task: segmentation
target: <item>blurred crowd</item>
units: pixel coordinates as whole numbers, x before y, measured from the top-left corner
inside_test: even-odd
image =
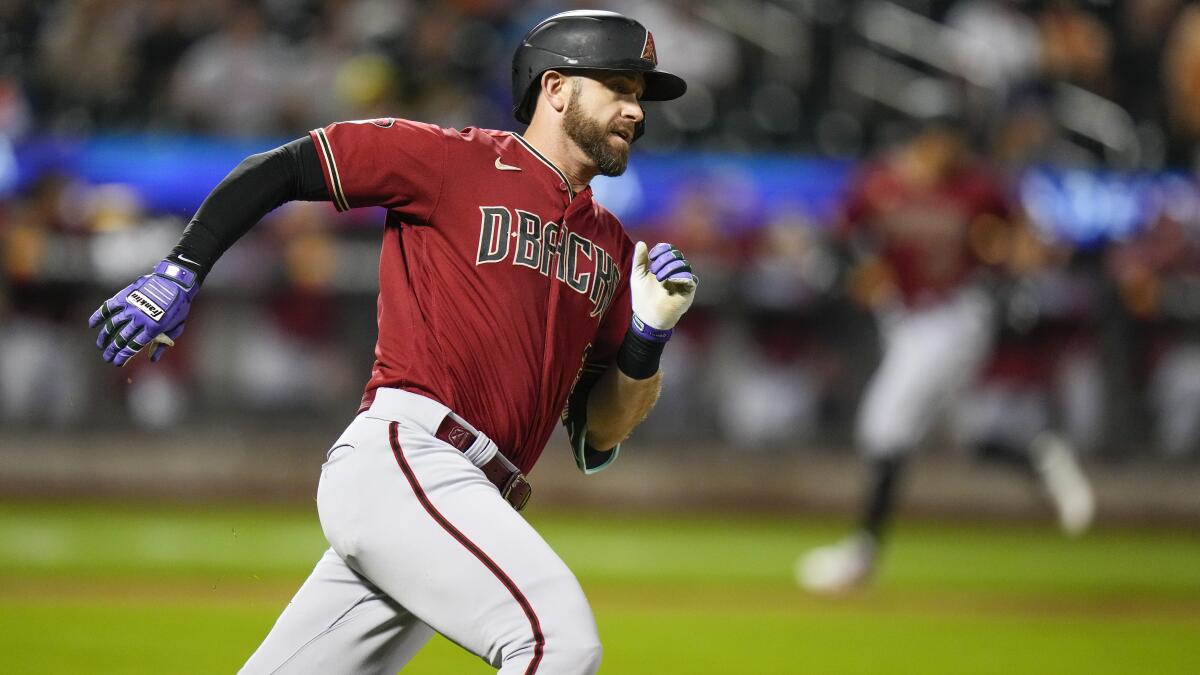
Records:
[[[398,116],[453,126],[510,126],[509,61],[514,42],[537,20],[564,8],[605,7],[638,17],[655,32],[662,65],[690,82],[686,100],[652,113],[647,145],[735,150],[790,150],[853,157],[891,139],[897,122],[933,114],[963,115],[1000,163],[1051,161],[1152,169],[1195,166],[1200,117],[1200,8],[1183,0],[458,0],[10,0],[0,3],[0,134],[191,131],[238,136],[289,136],[333,120]]]
[[[499,0],[94,0],[0,1],[0,145],[51,135],[199,133],[220,136],[291,138],[334,120],[397,116],[444,124],[512,129],[508,63],[514,43],[539,18],[564,9],[601,6],[633,15],[654,30],[662,67],[688,79],[689,93],[678,102],[648,109],[647,149],[746,153],[789,153],[857,161],[846,198],[831,217],[785,208],[748,218],[733,186],[705,183],[671,196],[662,216],[627,224],[640,238],[668,240],[687,252],[704,280],[697,304],[666,353],[664,397],[641,434],[758,448],[848,442],[860,393],[881,352],[875,318],[896,302],[918,302],[880,238],[856,235],[855,199],[873,198],[877,215],[925,241],[913,264],[988,290],[1003,328],[987,368],[957,414],[951,434],[988,434],[1010,425],[1056,426],[1085,452],[1181,457],[1200,455],[1200,209],[1162,208],[1129,233],[1079,244],[1039,226],[1019,197],[1022,171],[1042,164],[1124,172],[1173,171],[1189,181],[1200,166],[1200,6],[1180,0],[1070,1],[633,0],[574,2]],[[371,363],[377,245],[377,214],[338,216],[327,205],[295,204],[274,213],[221,261],[179,347],[154,369],[140,362],[114,372],[87,350],[84,322],[94,305],[172,245],[184,223],[178,214],[148,213],[134,190],[47,171],[0,201],[0,427],[64,427],[132,421],[148,428],[226,420],[342,421],[352,410]],[[1005,199],[1002,218],[972,218],[944,196],[968,170]],[[874,194],[879,168],[905,188],[903,201]]]

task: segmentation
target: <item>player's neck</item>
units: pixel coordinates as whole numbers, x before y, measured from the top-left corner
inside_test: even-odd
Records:
[[[540,124],[535,120],[522,136],[534,148],[557,167],[570,181],[572,191],[576,194],[585,188],[593,177],[599,172],[579,147],[564,134],[560,128],[556,129],[549,126]]]

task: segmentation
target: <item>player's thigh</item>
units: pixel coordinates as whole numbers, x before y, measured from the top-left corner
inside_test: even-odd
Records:
[[[868,384],[858,416],[858,440],[869,452],[876,454],[908,450],[922,439],[942,411],[974,376],[987,349],[986,336],[974,326],[946,321],[944,317],[916,315],[897,323],[887,341],[882,361]]]
[[[887,344],[882,361],[870,379],[859,409],[857,424],[858,441],[868,453],[877,455],[908,450],[919,442],[933,421],[940,382],[936,352],[924,348],[914,340],[891,339]]]
[[[373,441],[346,453],[323,474],[318,503],[327,537],[357,571],[434,629],[497,666],[515,653],[529,650],[598,652],[598,637],[589,605],[574,575],[535,530],[500,495],[497,489],[458,451],[424,432],[398,423],[385,423],[383,443]]]
[[[393,673],[404,665],[432,636],[432,630],[348,567],[338,554],[330,548],[318,562],[313,571],[280,616],[263,642],[239,672],[248,674],[271,673]]]

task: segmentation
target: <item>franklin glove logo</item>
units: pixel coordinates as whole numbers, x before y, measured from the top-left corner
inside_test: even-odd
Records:
[[[126,299],[130,305],[138,309],[155,321],[160,321],[166,311],[136,289],[128,295]]]

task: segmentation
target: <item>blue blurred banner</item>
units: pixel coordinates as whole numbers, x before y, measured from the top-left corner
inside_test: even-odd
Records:
[[[756,227],[768,221],[772,214],[787,210],[802,213],[818,224],[830,224],[840,204],[855,166],[854,162],[791,156],[680,153],[674,154],[642,153],[635,155],[625,176],[597,179],[593,185],[599,201],[631,225],[653,222],[666,216],[683,199],[699,194],[721,211],[723,224],[732,231]],[[39,138],[15,145],[17,191],[47,172],[63,172],[93,183],[123,183],[138,192],[149,210],[190,216],[212,188],[246,156],[281,145],[286,139],[237,140],[182,136],[106,136],[84,139]],[[1164,214],[1187,222],[1200,217],[1200,191],[1189,177],[1176,174],[1126,174],[1041,167],[1028,170],[1017,183],[1017,197],[1037,228],[1047,235],[1087,247],[1126,238]]]
[[[830,223],[841,201],[854,166],[852,162],[800,157],[685,153],[667,154],[645,153],[633,156],[626,174],[618,178],[599,178],[592,184],[599,201],[627,222],[644,222],[657,220],[670,212],[679,200],[695,194],[702,194],[726,217],[725,224],[730,230],[762,225],[770,214],[785,210],[798,211],[821,223]]]
[[[1165,214],[1189,223],[1197,213],[1198,192],[1195,183],[1185,176],[1174,174],[1133,174],[1040,167],[1026,171],[1019,182],[1018,192],[1021,205],[1034,226],[1049,236],[1070,242],[1085,249],[1100,246],[1108,242],[1125,240]]]
[[[103,136],[84,139],[44,138],[19,143],[15,151],[17,162],[17,189],[22,190],[47,172],[61,172],[95,184],[113,183],[125,184],[137,192],[149,210],[190,216],[211,190],[246,156],[276,147],[287,139],[263,139],[241,140],[183,136]]]

